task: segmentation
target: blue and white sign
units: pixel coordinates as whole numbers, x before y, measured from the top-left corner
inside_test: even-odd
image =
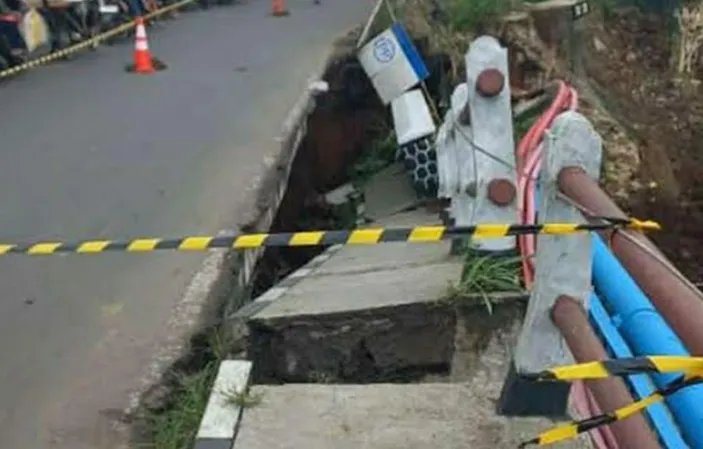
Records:
[[[375,37],[368,43],[362,47],[358,55],[359,61],[372,82],[377,92],[384,103],[389,104],[396,98],[429,76],[429,72],[421,56],[413,44],[410,38],[401,24],[395,23],[389,28]]]

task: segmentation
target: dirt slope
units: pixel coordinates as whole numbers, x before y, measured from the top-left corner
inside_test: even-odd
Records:
[[[666,24],[661,18],[645,16],[632,10],[616,15],[604,21],[590,21],[588,37],[587,75],[609,112],[616,118],[639,149],[639,157],[631,160],[632,164],[640,162],[630,186],[629,198],[624,206],[638,216],[655,219],[663,224],[665,231],[654,236],[662,249],[693,281],[703,279],[703,226],[703,144],[702,140],[703,104],[699,81],[679,79],[668,69],[671,51]],[[620,171],[626,171],[632,167],[623,166]]]

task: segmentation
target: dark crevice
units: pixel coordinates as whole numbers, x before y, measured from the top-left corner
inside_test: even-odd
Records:
[[[348,169],[362,152],[370,134],[374,133],[374,124],[379,120],[385,120],[385,112],[355,56],[347,55],[331,63],[323,78],[330,86],[329,91],[317,98],[315,109],[307,119],[307,132],[299,148],[292,169],[288,187],[271,228],[270,232],[284,232],[340,228],[345,227],[330,205],[324,202],[325,193],[349,181]],[[326,249],[325,247],[307,247],[303,248],[268,248],[256,268],[252,288],[252,298],[257,297]]]

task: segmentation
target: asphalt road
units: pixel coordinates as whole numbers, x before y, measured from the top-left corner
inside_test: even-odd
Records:
[[[169,69],[151,77],[124,73],[123,66],[132,57],[129,44],[104,47],[73,60],[30,71],[0,87],[0,240],[67,239],[210,233],[232,228],[247,188],[259,173],[264,156],[271,151],[287,111],[295,103],[313,69],[320,64],[333,38],[365,19],[372,6],[371,0],[326,0],[316,7],[311,0],[289,0],[290,17],[268,17],[269,1],[251,0],[245,3],[186,14],[149,31],[152,54],[168,63]],[[112,254],[37,258],[9,257],[0,259],[0,449],[102,449],[115,447],[111,419],[127,405],[127,394],[147,369],[156,348],[169,338],[166,324],[178,299],[204,259],[204,254],[153,253],[146,255]]]

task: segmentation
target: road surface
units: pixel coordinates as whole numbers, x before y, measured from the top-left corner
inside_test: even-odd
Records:
[[[271,18],[269,1],[250,0],[241,4],[185,14],[149,31],[150,47],[154,55],[168,64],[168,70],[150,77],[128,74],[122,69],[132,56],[129,44],[105,47],[77,58],[28,72],[0,86],[0,235],[0,240],[68,239],[209,233],[234,227],[244,191],[259,173],[264,155],[272,150],[287,110],[294,104],[312,71],[320,65],[333,38],[365,20],[372,7],[371,0],[327,0],[317,7],[312,0],[289,0],[290,17]],[[0,449],[111,449],[116,446],[110,420],[127,405],[127,396],[145,370],[155,349],[167,338],[166,323],[184,290],[204,259],[204,254],[154,253],[146,255],[108,254],[91,256],[9,257],[0,259]]]

